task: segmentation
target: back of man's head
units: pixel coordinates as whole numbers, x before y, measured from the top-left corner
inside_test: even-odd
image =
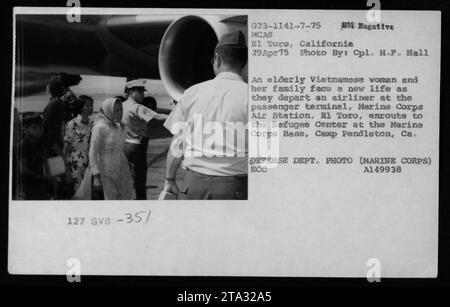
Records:
[[[221,59],[224,64],[230,66],[231,68],[240,70],[244,67],[247,62],[247,50],[245,38],[244,34],[240,31],[236,31],[227,33],[221,36],[215,48],[215,51]]]
[[[217,47],[216,51],[221,58],[224,63],[230,66],[235,68],[242,69],[245,65],[247,62],[247,49],[248,48],[244,47],[222,46],[218,48]]]

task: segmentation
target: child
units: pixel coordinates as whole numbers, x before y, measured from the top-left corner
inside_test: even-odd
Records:
[[[26,200],[42,200],[49,199],[49,194],[52,182],[50,178],[45,175],[44,168],[44,164],[46,157],[46,153],[45,144],[43,138],[43,130],[42,119],[39,114],[31,113],[25,113],[22,120],[22,124],[24,133],[24,137],[20,143],[19,148],[19,157],[18,155],[20,173],[18,185],[21,189]]]

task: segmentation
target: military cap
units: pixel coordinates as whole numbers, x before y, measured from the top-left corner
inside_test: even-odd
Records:
[[[139,89],[145,91],[146,91],[146,86],[145,88],[146,80],[144,79],[139,79],[135,80],[132,80],[126,83],[125,90],[135,89]]]
[[[225,46],[240,48],[245,48],[246,46],[245,38],[244,34],[240,31],[235,31],[223,35],[219,40],[216,46],[216,49],[220,47]]]

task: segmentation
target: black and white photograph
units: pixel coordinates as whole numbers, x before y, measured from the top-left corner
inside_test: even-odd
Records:
[[[70,16],[66,14],[16,14],[15,19],[16,32],[15,41],[16,59],[15,63],[13,165],[13,200],[127,200],[184,199],[188,200],[227,199],[247,200],[248,151],[247,138],[247,15],[181,15],[159,14]]]
[[[16,280],[38,277],[43,284],[54,277],[69,285],[86,285],[99,276],[108,282],[117,277],[160,286],[176,277],[188,286],[192,280],[205,286],[216,277],[237,286],[243,280],[259,283],[263,277],[278,285],[299,281],[306,285],[327,285],[339,282],[369,286],[386,285],[393,280],[434,283],[442,277],[446,252],[444,185],[441,179],[446,156],[440,154],[444,133],[447,74],[441,62],[446,60],[446,17],[442,8],[421,0],[412,10],[405,4],[394,6],[382,0],[350,4],[298,3],[299,9],[264,4],[260,7],[176,7],[137,3],[96,5],[77,0],[50,7],[36,3],[11,7],[11,61],[7,79],[10,86],[5,103],[8,174],[7,188],[5,259],[7,274]],[[269,289],[257,292],[182,288],[169,299],[175,302],[208,304],[215,302],[270,302],[280,297]]]

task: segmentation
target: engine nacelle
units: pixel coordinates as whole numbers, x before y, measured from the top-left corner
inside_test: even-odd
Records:
[[[172,22],[166,31],[162,39],[160,46],[158,60],[160,77],[169,95],[176,100],[180,99],[185,89],[195,84],[214,78],[214,73],[211,61],[218,38],[227,33],[238,29],[242,29],[242,25],[224,22],[220,20],[218,16],[202,16],[191,15],[184,16]],[[243,76],[246,81],[247,65],[243,70]],[[246,29],[242,32],[246,33]]]

